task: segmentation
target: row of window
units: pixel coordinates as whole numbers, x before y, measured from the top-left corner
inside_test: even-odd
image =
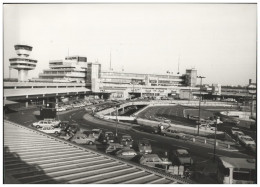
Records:
[[[20,58],[13,58],[9,59],[10,62],[17,61],[23,61],[30,62],[37,63],[37,60],[28,59]]]
[[[32,47],[28,46],[22,46],[16,45],[15,48],[15,50],[19,50],[22,49],[32,51]]]
[[[29,64],[19,63],[11,63],[11,66],[21,66],[19,65],[23,66],[34,67],[36,67],[36,65]]]

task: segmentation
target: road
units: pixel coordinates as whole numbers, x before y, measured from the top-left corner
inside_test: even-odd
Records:
[[[132,136],[134,140],[134,148],[137,147],[138,140],[142,139],[146,139],[150,141],[152,146],[153,152],[161,156],[165,156],[165,152],[168,152],[180,148],[184,148],[189,150],[195,162],[199,164],[205,162],[210,159],[213,155],[213,147],[206,147],[189,142],[185,142],[184,140],[180,140],[162,136],[157,134],[152,134],[144,132],[134,130],[128,125],[124,126],[120,124],[118,127],[118,133],[120,137],[123,134],[128,134]],[[82,128],[87,129],[99,128],[115,132],[116,125],[112,122],[103,121],[92,117],[91,115],[87,114],[84,109],[79,109],[77,110],[68,112],[64,114],[59,115],[60,120],[64,121],[68,121],[78,123]],[[7,114],[9,120],[26,126],[30,126],[33,122],[38,121],[33,114],[34,110],[28,110],[26,111]],[[222,150],[217,150],[217,156],[224,156],[242,158],[252,158],[252,156],[239,152],[233,152]],[[83,118],[84,114],[86,119]]]
[[[166,117],[166,118],[171,120],[174,123],[182,124],[182,125],[195,127],[193,126],[197,125],[195,122],[188,119],[184,118],[184,113],[187,114],[185,115],[190,114],[194,116],[198,116],[198,109],[179,105],[176,105],[172,106],[158,106],[150,107],[143,111],[137,116],[139,117],[149,119],[154,116]],[[220,111],[220,108],[209,110],[208,108],[210,107],[202,107],[201,113],[201,117],[206,119],[206,118],[214,116],[215,111]],[[233,124],[228,123],[218,124],[218,130],[225,132],[230,135],[231,135],[231,128],[236,126]],[[256,131],[240,127],[240,130],[251,137],[256,141]],[[222,107],[222,110],[226,110],[226,109]]]

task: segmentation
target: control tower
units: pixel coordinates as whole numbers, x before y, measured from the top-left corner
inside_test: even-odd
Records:
[[[28,58],[31,52],[33,47],[32,47],[28,45],[15,45],[14,47],[16,51],[17,55],[17,57],[9,59],[10,64],[10,68],[12,68],[18,70],[18,81],[28,81],[28,71],[31,70],[35,69],[37,62],[38,61],[30,58]]]

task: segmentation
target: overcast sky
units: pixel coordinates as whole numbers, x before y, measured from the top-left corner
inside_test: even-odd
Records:
[[[255,83],[256,74],[256,4],[72,4],[44,4],[9,4],[4,6],[4,77],[9,77],[9,58],[15,57],[14,45],[19,43],[33,45],[33,50],[30,56],[38,61],[37,68],[29,72],[29,77],[38,77],[38,73],[48,68],[49,60],[64,59],[68,54],[87,56],[89,61],[94,62],[98,59],[102,65],[102,70],[107,70],[109,66],[110,50],[112,55],[112,66],[114,70],[129,72],[144,73],[159,73],[164,74],[168,70],[176,74],[178,70],[178,58],[180,62],[180,73],[185,73],[185,68],[194,68],[198,69],[198,74],[207,77],[202,81],[209,84],[218,83],[225,85],[246,85],[251,77]],[[17,77],[17,70],[11,70],[11,77]]]

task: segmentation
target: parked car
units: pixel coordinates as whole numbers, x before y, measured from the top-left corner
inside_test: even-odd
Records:
[[[174,138],[181,139],[185,139],[185,134],[183,133],[178,133],[178,131],[174,129],[169,129],[169,128],[165,130],[160,131],[162,132],[160,133],[165,136],[168,136]]]
[[[67,130],[69,126],[69,121],[61,121],[58,126],[60,128],[62,129],[60,130]]]
[[[94,136],[90,134],[91,135],[87,136],[83,134],[81,135],[79,135],[72,137],[70,141],[78,144],[84,144],[93,145],[95,142],[95,138]]]
[[[213,127],[207,124],[203,124],[199,125],[199,128],[204,130],[208,130],[215,131],[216,129],[216,127]]]
[[[133,149],[123,149],[118,151],[117,150],[116,155],[117,157],[122,158],[128,160],[130,160],[134,158],[137,154],[135,150]]]
[[[39,121],[34,123],[31,125],[37,128],[44,127],[51,127],[55,125],[50,121],[42,120]]]
[[[113,154],[119,150],[121,150],[124,146],[118,143],[110,143],[106,149],[105,151],[106,153],[110,153]]]
[[[63,107],[67,110],[70,110],[74,108],[70,105],[66,105]]]
[[[61,111],[66,111],[66,108],[64,107],[60,107],[56,108],[56,111],[60,112]]]
[[[92,129],[91,132],[97,141],[99,139],[102,133],[102,130],[100,129]]]
[[[152,148],[150,142],[147,140],[140,140],[138,143],[138,148],[139,152],[143,154],[147,154],[152,152]]]
[[[169,157],[172,162],[177,165],[182,165],[187,168],[188,167],[189,167],[193,164],[193,160],[190,155],[188,151],[189,150],[183,149],[178,149],[176,150],[175,150],[171,152],[170,151]]]
[[[240,136],[238,136],[238,138],[241,143],[242,144],[246,146],[253,145],[255,145],[255,142],[250,136],[244,135]]]
[[[232,127],[231,130],[231,134],[236,138],[238,138],[240,136],[244,136],[244,134],[241,130],[240,132],[240,129],[236,127]]]
[[[115,137],[113,133],[114,132],[108,131],[103,133],[102,133],[100,137],[100,141],[104,144],[114,143],[115,141]]]
[[[151,167],[163,168],[164,167],[172,164],[173,163],[167,160],[169,159],[162,159],[156,154],[148,154],[146,155],[142,155],[142,156],[139,161],[140,164],[145,165]]]
[[[39,128],[38,130],[44,132],[44,133],[53,134],[60,134],[61,130],[60,128],[48,127],[41,127],[43,128]]]
[[[131,136],[129,135],[122,135],[121,139],[120,137],[120,142],[122,145],[132,147],[133,145],[133,140]]]
[[[54,126],[60,125],[58,124],[62,121],[58,120],[52,119],[44,119],[44,121],[48,121],[52,123],[53,125]]]
[[[76,123],[72,123],[74,124],[70,124],[67,131],[71,133],[75,133],[74,134],[78,131],[80,130],[80,128],[78,124]]]

